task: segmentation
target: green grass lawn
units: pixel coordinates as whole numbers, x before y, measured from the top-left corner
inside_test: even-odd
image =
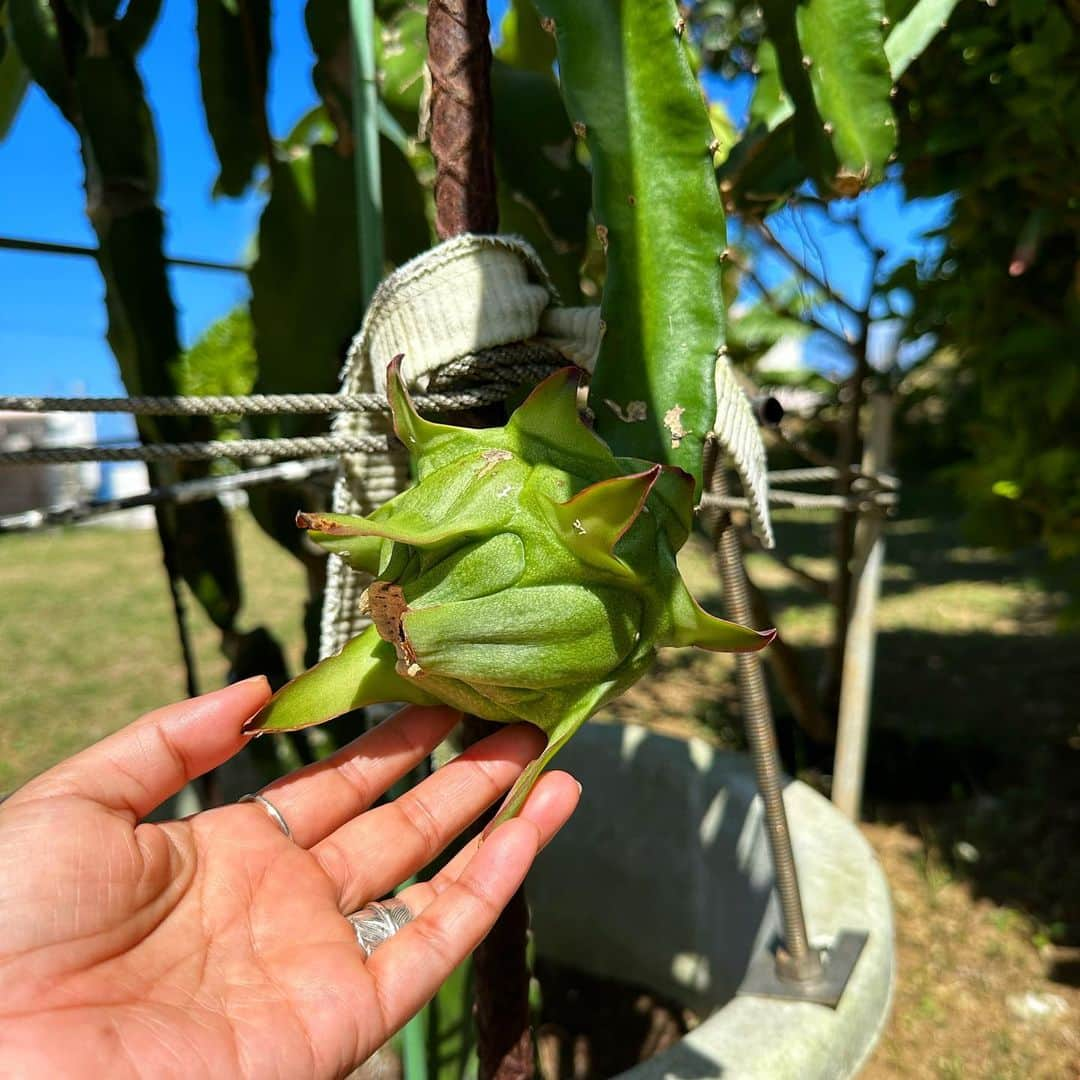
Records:
[[[38,772],[148,710],[185,697],[185,678],[156,531],[82,527],[0,538],[0,646],[4,676],[0,691],[0,793],[6,792]],[[298,670],[303,647],[301,612],[306,589],[304,573],[298,562],[270,541],[245,513],[236,515],[245,601],[240,626],[266,625],[284,645],[293,671]],[[209,691],[224,684],[227,664],[219,648],[220,634],[193,601],[188,604],[201,688]]]

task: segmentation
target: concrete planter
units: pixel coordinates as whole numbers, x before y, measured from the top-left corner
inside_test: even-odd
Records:
[[[796,780],[787,785],[785,795],[811,939],[825,944],[840,929],[868,930],[870,936],[838,1008],[736,995],[750,960],[779,936],[780,922],[772,889],[772,870],[752,769],[746,756],[715,751],[703,742],[663,737],[636,726],[589,724],[569,743],[556,764],[576,774],[585,787],[577,815],[531,870],[528,887],[538,945],[551,958],[595,974],[645,984],[709,1017],[676,1046],[622,1076],[639,1080],[666,1078],[744,1080],[813,1080],[854,1076],[870,1053],[887,1018],[892,991],[893,935],[890,901],[884,876],[863,836],[821,796]]]

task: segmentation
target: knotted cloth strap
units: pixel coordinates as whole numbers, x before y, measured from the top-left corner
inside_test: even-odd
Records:
[[[341,393],[385,393],[387,365],[396,355],[403,354],[402,375],[408,387],[421,391],[443,386],[458,367],[473,365],[482,353],[483,364],[519,365],[530,360],[530,345],[541,346],[547,356],[554,349],[571,363],[592,371],[603,333],[599,307],[564,308],[540,260],[530,245],[518,237],[465,235],[448,240],[400,267],[378,287],[343,366]],[[771,545],[763,448],[753,413],[724,358],[718,362],[717,387],[720,397],[716,433],[734,460],[750,498],[756,531]],[[409,484],[408,455],[402,447],[383,453],[344,454],[333,495],[333,512],[368,515]],[[359,595],[368,582],[338,559],[330,559],[319,649],[323,657],[336,653],[367,624],[359,612]],[[334,420],[333,433],[346,436],[387,435],[392,429],[388,416],[370,413],[341,413]]]

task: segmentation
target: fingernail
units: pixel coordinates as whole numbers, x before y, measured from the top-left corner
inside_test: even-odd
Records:
[[[575,780],[577,786],[579,797],[583,790],[582,784],[579,781]]]

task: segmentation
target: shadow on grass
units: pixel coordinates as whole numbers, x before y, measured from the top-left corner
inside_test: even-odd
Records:
[[[1060,606],[1067,570],[1030,551],[1007,554],[968,545],[954,502],[940,489],[921,487],[904,492],[903,516],[889,527],[883,597],[908,596],[904,621],[923,625],[881,631],[878,638],[872,722],[867,763],[864,814],[868,819],[903,825],[922,838],[924,850],[944,872],[969,883],[974,895],[1026,914],[1035,922],[1037,942],[1080,947],[1080,636],[1050,633],[1054,610]],[[812,743],[795,725],[774,687],[779,743],[786,768],[828,787],[834,747]],[[782,553],[827,557],[833,534],[828,524],[784,514],[776,528]],[[819,606],[821,599],[795,584],[767,590],[774,614]],[[1048,970],[1049,977],[1076,984],[1079,950],[1070,948]],[[823,649],[799,649],[812,685],[821,671]],[[969,589],[927,596],[925,613],[916,607],[919,589],[966,584]],[[1020,586],[1022,599],[1000,593],[1000,585]],[[935,619],[949,628],[935,633]]]
[[[903,489],[898,515],[886,525],[887,565],[895,571],[882,582],[883,596],[903,595],[925,587],[948,584],[1029,580],[1049,594],[1062,594],[1076,579],[1076,561],[1055,563],[1036,547],[1007,553],[984,546],[972,546],[972,539],[966,533],[957,502],[946,489],[921,482]],[[777,552],[786,557],[828,558],[832,555],[833,529],[832,518],[826,514],[813,516],[784,510],[776,515]],[[789,586],[769,589],[769,598],[778,611],[790,606],[803,606],[817,599],[803,587],[793,583]]]
[[[940,635],[907,631],[879,635],[872,725],[868,750],[864,807],[866,819],[902,824],[921,837],[927,850],[955,877],[969,882],[974,894],[1028,914],[1040,927],[1039,936],[1056,945],[1080,946],[1080,746],[1076,715],[1077,686],[1080,681],[1080,642],[1077,638],[973,633]],[[833,747],[810,744],[780,707],[777,718],[781,751],[788,769],[831,773]],[[1078,973],[1075,958],[1051,967],[1050,977],[1076,984]],[[811,664],[820,663],[820,650],[807,652]]]

